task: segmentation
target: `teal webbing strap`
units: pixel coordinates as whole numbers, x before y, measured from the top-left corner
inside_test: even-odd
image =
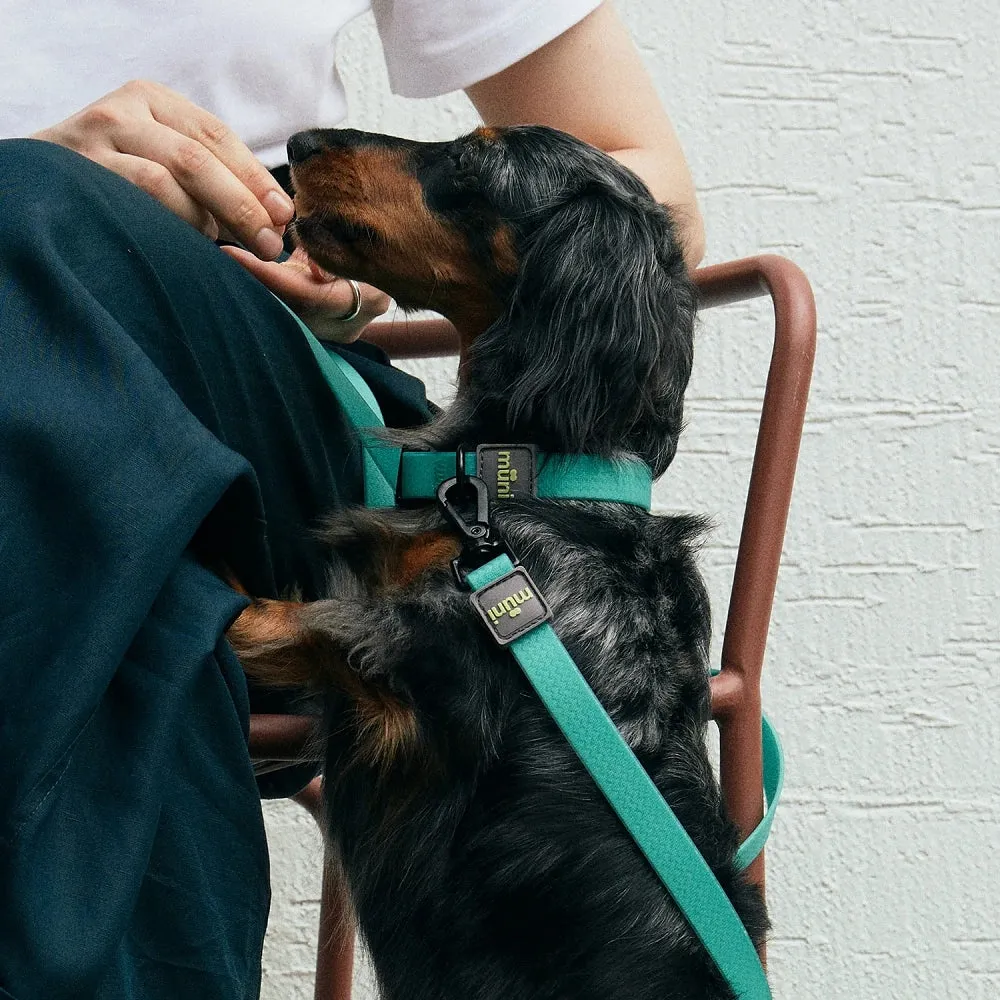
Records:
[[[438,485],[455,475],[455,453],[405,452],[374,440],[364,433],[364,429],[385,427],[384,418],[371,390],[354,368],[337,353],[326,348],[287,304],[275,296],[300,328],[326,380],[361,438],[363,451],[365,506],[372,508],[395,507],[397,483],[401,500],[435,499]],[[607,500],[632,504],[648,510],[651,504],[652,476],[648,466],[637,460],[615,462],[588,456],[540,456],[538,475],[538,495],[557,498]],[[475,452],[467,454],[466,468],[469,475],[476,475]]]
[[[545,623],[512,642],[509,648],[547,709],[664,884],[737,996],[746,1000],[770,1000],[771,994],[759,957],[739,917],[699,851],[611,721],[550,625]],[[508,557],[501,555],[468,575],[468,582],[476,591],[514,569]]]
[[[764,793],[767,806],[765,814],[756,827],[740,846],[736,855],[736,864],[741,869],[747,868],[757,857],[763,849],[770,832],[779,799],[783,788],[784,774],[784,757],[779,738],[768,717],[762,716],[762,744]]]
[[[456,452],[420,452],[408,451],[403,453],[399,473],[399,497],[403,500],[436,499],[437,489],[442,482],[455,477],[456,473]],[[477,466],[475,452],[468,452],[466,456],[466,471],[471,477],[477,474]]]
[[[651,504],[652,484],[651,470],[640,460],[608,460],[586,455],[551,455],[539,454],[537,496],[550,498],[604,500],[631,504],[649,510]],[[400,470],[400,498],[404,500],[434,499],[440,482],[455,476],[455,461],[453,453],[403,452]],[[469,475],[477,475],[476,454],[469,451],[466,455],[466,470]]]
[[[290,308],[275,296],[300,327],[324,377],[361,438],[366,506],[378,508],[396,506],[395,488],[400,450],[373,442],[365,436],[365,429],[384,427],[384,420],[378,403],[367,384],[350,364],[336,352],[328,350]]]
[[[641,460],[607,460],[588,455],[544,455],[539,462],[538,488],[539,495],[553,498],[574,499],[603,499],[630,504],[649,511],[652,497],[652,470]]]

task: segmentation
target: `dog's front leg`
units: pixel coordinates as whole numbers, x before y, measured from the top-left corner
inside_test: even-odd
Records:
[[[369,552],[371,557],[362,575],[346,568],[330,575],[328,598],[311,602],[255,598],[231,626],[227,636],[248,675],[263,686],[303,688],[321,696],[337,695],[347,703],[359,755],[382,768],[414,746],[417,736],[416,713],[403,687],[393,675],[393,651],[405,646],[411,637],[403,635],[392,611],[393,596],[416,584],[428,570],[445,568],[458,552],[458,542],[446,533],[435,531],[412,535],[384,534]]]

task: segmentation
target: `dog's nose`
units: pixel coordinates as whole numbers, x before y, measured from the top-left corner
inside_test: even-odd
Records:
[[[288,140],[287,147],[288,163],[293,164],[298,164],[321,152],[325,148],[321,130],[308,130],[296,133]]]

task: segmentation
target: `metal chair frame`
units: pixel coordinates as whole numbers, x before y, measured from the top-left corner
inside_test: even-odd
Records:
[[[746,835],[763,816],[760,678],[813,365],[816,336],[815,304],[809,281],[795,263],[774,255],[763,255],[703,268],[695,272],[701,310],[769,295],[774,308],[774,338],[735,568],[719,674],[712,679],[712,709],[720,735],[720,778],[727,811]],[[350,1000],[354,946],[354,931],[346,888],[328,852],[324,863],[315,1000]],[[365,336],[384,348],[394,359],[456,355],[458,343],[454,328],[444,320],[424,320],[403,325],[373,324]],[[250,754],[255,761],[302,761],[313,724],[309,717],[254,715],[250,721]],[[319,778],[295,797],[322,824]],[[748,868],[748,876],[763,887],[765,872],[763,854]]]

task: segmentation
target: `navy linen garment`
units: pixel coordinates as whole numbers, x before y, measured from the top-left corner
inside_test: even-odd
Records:
[[[0,997],[18,1000],[178,1000],[246,1000],[259,994],[261,949],[269,901],[268,866],[258,795],[291,793],[309,778],[309,771],[278,772],[259,790],[247,754],[248,712],[288,707],[248,688],[223,633],[246,602],[204,566],[226,563],[254,596],[277,596],[293,587],[314,598],[323,576],[323,557],[310,533],[322,512],[362,499],[358,445],[293,321],[265,289],[220,250],[132,185],[69,150],[32,140],[0,141]],[[421,384],[388,366],[374,348],[342,349],[368,381],[392,424],[416,424],[429,416]]]

